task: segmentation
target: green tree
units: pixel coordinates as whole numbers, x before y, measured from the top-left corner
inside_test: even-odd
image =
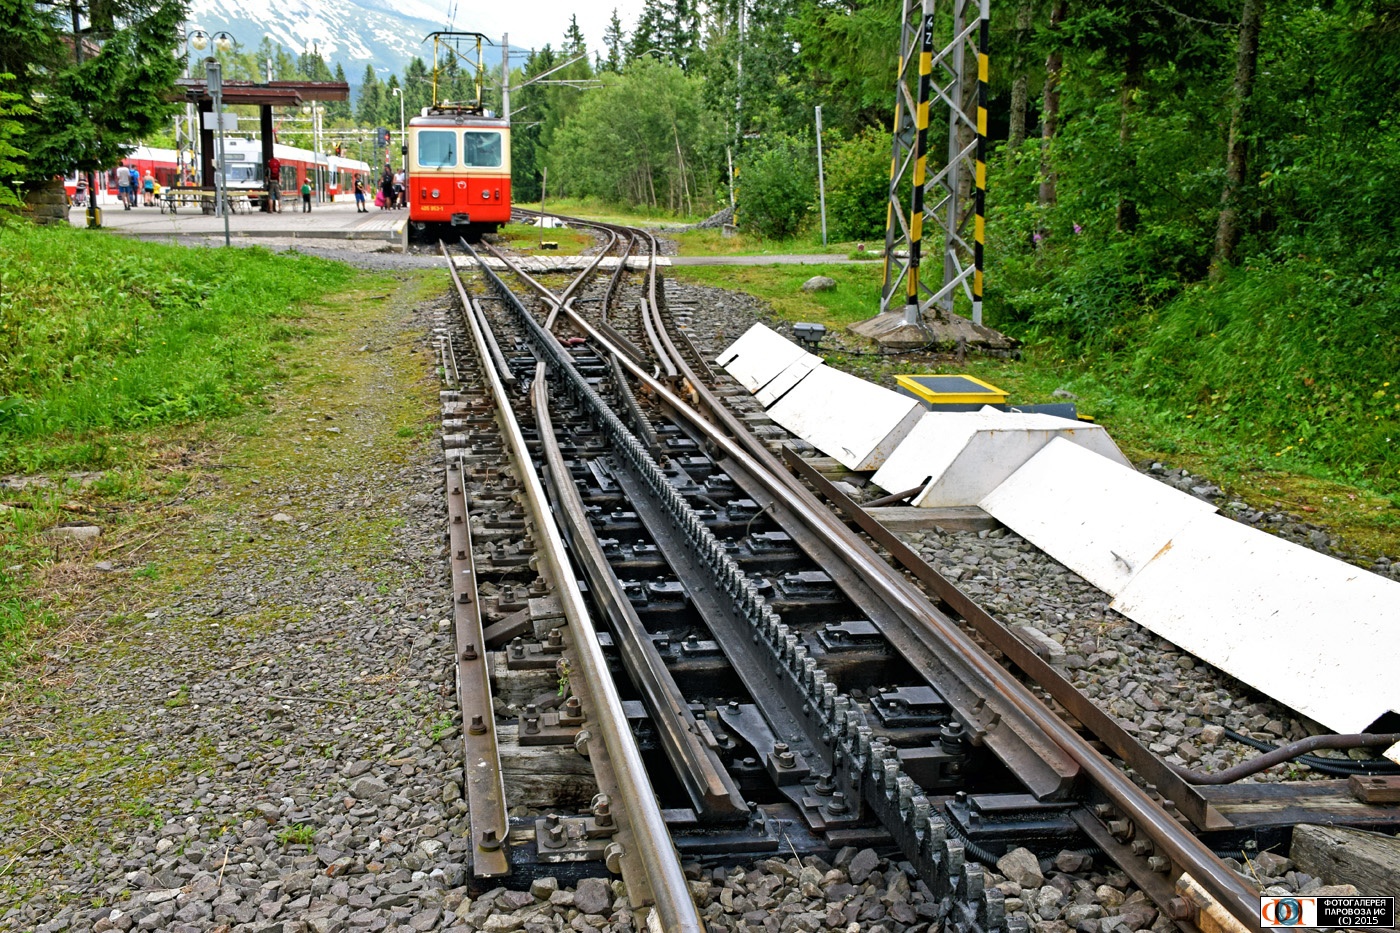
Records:
[[[891,144],[890,134],[883,130],[869,128],[857,136],[830,147],[825,160],[827,210],[833,233],[837,238],[866,239],[878,237],[884,230],[886,222]]]
[[[611,18],[602,38],[603,44],[607,51],[607,56],[598,70],[619,73],[622,69],[625,58],[627,38],[620,21],[616,6],[612,12]]]
[[[770,239],[784,239],[796,233],[810,214],[816,194],[815,151],[809,140],[777,135],[764,138],[760,147],[748,152],[743,160],[737,194],[737,209],[741,225]]]
[[[23,167],[7,180],[37,183],[74,170],[91,171],[107,168],[120,160],[134,142],[162,125],[175,110],[173,84],[181,65],[174,54],[176,29],[184,13],[178,0],[149,3],[130,2],[78,3],[61,9],[20,0],[0,1],[0,73],[15,75],[10,93],[17,95],[10,105],[11,115],[21,126],[8,143],[26,156],[11,161]],[[72,41],[75,24],[80,41]]]
[[[384,106],[384,88],[372,65],[367,65],[361,83],[359,99],[356,104],[355,115],[357,123],[363,127],[374,127],[380,124],[383,118]]]
[[[23,134],[23,126],[19,118],[29,116],[33,111],[20,101],[20,95],[4,89],[6,85],[14,81],[14,75],[0,73],[0,208],[17,208],[22,204],[18,194],[11,186],[16,179],[23,177],[25,166],[21,160],[27,155],[10,141]]]
[[[630,63],[622,75],[604,74],[602,87],[586,93],[546,149],[552,190],[557,176],[569,194],[616,202],[690,212],[712,205],[722,159],[722,123],[705,105],[700,79],[686,75],[677,65],[645,57]]]

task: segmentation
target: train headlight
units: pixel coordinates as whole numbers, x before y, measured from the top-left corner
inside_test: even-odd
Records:
[[[482,189],[481,193],[484,200],[490,200],[490,192],[485,189]]]
[[[434,188],[436,189],[432,189],[431,196],[436,199],[440,197],[439,189]]]

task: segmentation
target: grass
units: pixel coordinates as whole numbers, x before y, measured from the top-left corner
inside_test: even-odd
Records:
[[[823,246],[819,232],[805,232],[789,239],[771,240],[750,232],[740,232],[726,237],[720,229],[704,229],[665,233],[678,244],[678,255],[685,256],[767,255],[802,254],[826,254],[848,258],[876,259],[877,257],[857,251],[857,241],[830,241]]]
[[[763,266],[677,266],[668,270],[666,274],[680,281],[745,291],[769,302],[779,318],[789,321],[810,321],[824,324],[831,330],[842,330],[848,325],[870,317],[878,310],[882,266],[876,265],[774,265]],[[837,282],[836,288],[825,292],[808,293],[801,290],[801,284],[816,275],[828,276]]]
[[[881,266],[675,266],[666,273],[678,280],[748,292],[770,303],[777,320],[820,322],[833,332],[822,350],[829,363],[880,383],[899,373],[961,372],[970,374],[1011,392],[1011,401],[1030,404],[1062,400],[1052,394],[1059,388],[1077,395],[1078,409],[1104,425],[1131,460],[1158,460],[1208,478],[1255,507],[1286,512],[1328,527],[1353,552],[1364,555],[1400,555],[1400,491],[1388,484],[1354,479],[1311,451],[1279,442],[1276,437],[1241,431],[1238,423],[1144,389],[1135,379],[1134,361],[1109,354],[1072,356],[1045,340],[1025,347],[1020,361],[971,356],[963,363],[920,355],[881,357],[842,333],[848,325],[873,316],[878,307]],[[839,283],[835,290],[819,293],[801,292],[800,283],[814,274],[828,275]],[[1365,403],[1390,407],[1394,398],[1374,394],[1389,387],[1378,385],[1358,394]],[[1216,366],[1226,365],[1218,349],[1211,348]]]
[[[275,255],[262,249],[188,250],[92,235],[82,230],[13,223],[0,226],[0,341],[7,349],[0,357],[0,470],[17,471],[106,467],[123,460],[130,430],[232,414],[260,398],[268,382],[279,378],[277,357],[305,333],[301,305],[345,285],[354,274],[345,266],[294,254]]]
[[[544,251],[546,255],[551,252],[566,255],[577,255],[584,249],[595,245],[595,239],[591,232],[564,227],[542,229],[534,225],[528,224],[511,223],[504,226],[496,236],[495,242],[510,249],[520,251],[541,251],[541,242],[554,242],[558,244],[557,251]]]

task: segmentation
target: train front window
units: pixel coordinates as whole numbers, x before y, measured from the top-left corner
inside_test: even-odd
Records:
[[[469,131],[464,134],[464,164],[469,167],[486,168],[500,167],[502,163],[502,134],[498,132],[473,132]]]
[[[424,130],[419,132],[417,160],[420,165],[426,168],[438,168],[455,167],[457,163],[455,131],[436,131]]]

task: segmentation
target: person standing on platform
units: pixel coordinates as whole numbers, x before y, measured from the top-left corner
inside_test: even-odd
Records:
[[[354,193],[357,210],[357,212],[368,212],[366,204],[366,195],[364,183],[360,175],[354,175]]]
[[[130,177],[125,165],[119,165],[115,171],[119,198],[125,210],[131,210],[130,183]]]
[[[142,180],[143,202],[144,206],[150,207],[155,206],[154,196],[155,180],[150,170],[147,170]]]
[[[311,203],[312,187],[309,180],[303,182],[300,191],[302,197],[303,207],[303,212],[311,212]]]
[[[380,180],[380,186],[383,196],[385,209],[392,208],[394,203],[393,182],[393,177],[390,170],[386,165]]]
[[[393,186],[395,198],[394,206],[397,208],[402,208],[406,206],[405,190],[405,177],[402,171],[397,171],[393,177]]]
[[[136,206],[138,193],[141,187],[141,178],[138,169],[133,165],[128,169],[130,194],[132,205]]]
[[[268,160],[266,167],[266,179],[268,194],[268,212],[280,212],[281,162],[275,155]]]

